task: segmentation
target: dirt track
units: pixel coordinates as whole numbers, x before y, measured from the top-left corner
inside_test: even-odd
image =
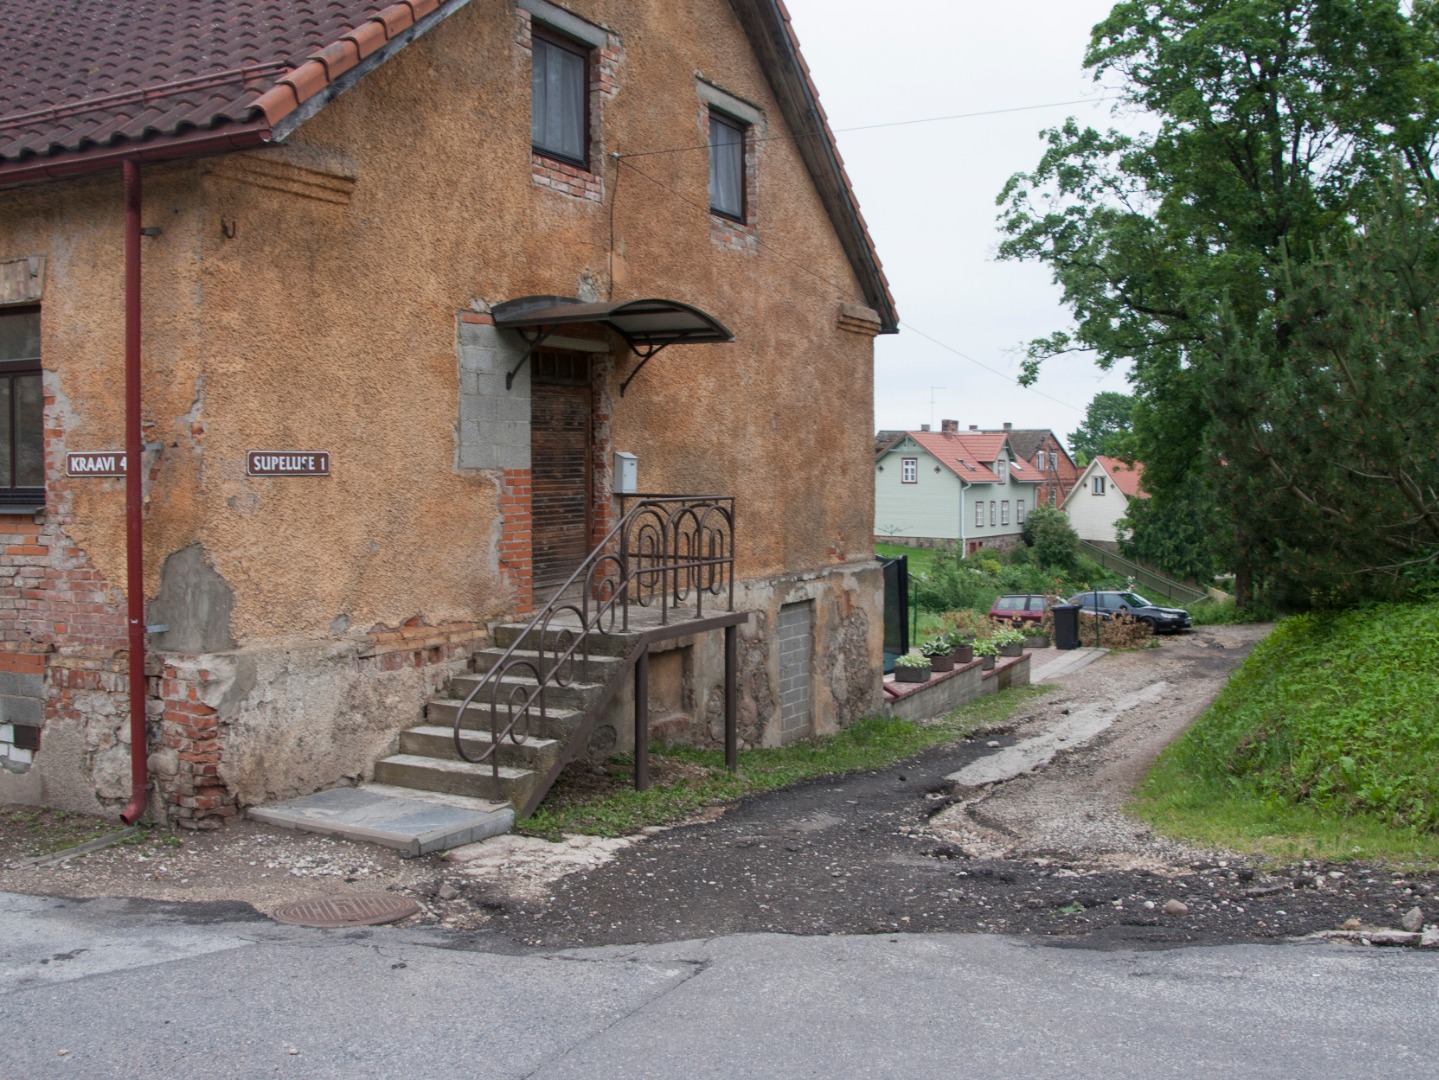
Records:
[[[927,753],[884,772],[815,781],[714,810],[704,821],[619,842],[578,840],[559,846],[512,836],[455,853],[455,859],[400,860],[385,850],[245,825],[214,835],[184,838],[181,847],[118,848],[59,867],[0,872],[0,889],[76,896],[122,895],[171,900],[241,900],[264,910],[302,895],[389,888],[415,895],[427,909],[422,919],[476,935],[475,944],[557,946],[678,940],[729,932],[774,931],[799,934],[970,931],[1041,935],[1097,946],[1273,939],[1340,927],[1346,920],[1391,927],[1414,905],[1439,910],[1439,875],[1405,876],[1354,864],[1279,868],[1158,838],[1121,811],[1129,790],[1158,752],[1212,699],[1263,631],[1262,627],[1212,628],[1165,640],[1161,649],[1106,655],[1024,709],[1007,730]],[[1056,756],[1030,773],[979,788],[961,781],[1007,756],[1045,746]]]

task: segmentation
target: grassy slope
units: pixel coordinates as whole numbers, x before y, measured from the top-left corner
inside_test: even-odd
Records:
[[[1134,808],[1164,832],[1233,848],[1257,850],[1284,857],[1374,857],[1439,861],[1439,668],[1434,659],[1439,640],[1439,603],[1286,619],[1258,648],[1208,711],[1162,757],[1141,788]]]

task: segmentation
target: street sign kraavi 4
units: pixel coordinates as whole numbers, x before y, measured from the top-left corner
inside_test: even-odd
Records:
[[[247,452],[246,467],[247,475],[257,477],[330,476],[330,453],[326,451],[268,450],[252,450]]]
[[[126,453],[122,451],[107,451],[103,452],[71,452],[66,454],[65,465],[66,475],[70,477],[123,477],[126,472]]]

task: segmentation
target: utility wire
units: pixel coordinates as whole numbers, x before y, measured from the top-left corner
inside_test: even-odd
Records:
[[[1079,413],[1085,411],[1069,403],[1021,383],[1015,377],[979,361],[958,349],[924,332],[906,321],[901,321],[900,326],[959,357],[1021,388]],[[618,163],[664,190],[681,202],[708,215],[711,207],[699,203],[630,162],[628,158],[639,155],[614,154]],[[771,254],[834,289],[838,295],[843,296],[849,292],[847,287],[826,277],[797,259],[793,258],[756,236],[755,242]]]
[[[833,129],[833,134],[857,132],[943,122],[1109,101],[1122,100],[1119,96],[1105,96],[1058,102],[996,109],[888,122],[837,129]],[[666,149],[619,155],[623,158],[635,158],[711,149],[707,143]],[[830,134],[827,130],[815,130],[792,135],[780,135],[756,137],[755,142],[797,139]]]

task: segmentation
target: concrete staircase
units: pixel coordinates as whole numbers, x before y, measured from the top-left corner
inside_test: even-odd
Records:
[[[559,760],[567,742],[591,710],[597,707],[609,681],[618,673],[638,634],[590,634],[590,659],[564,661],[568,686],[549,685],[544,694],[549,729],[543,736],[533,723],[523,743],[503,738],[498,749],[498,776],[491,759],[476,763],[462,760],[455,750],[453,726],[463,700],[527,628],[524,624],[501,624],[493,628],[493,646],[476,654],[476,674],[455,677],[444,695],[427,702],[423,723],[400,732],[399,752],[376,763],[375,783],[388,786],[509,803],[518,810],[532,797]],[[488,692],[467,710],[461,736],[470,757],[478,757],[490,748]],[[536,677],[511,674],[500,681],[500,703],[514,697],[521,702],[536,688]],[[527,660],[539,668],[539,653],[532,649],[517,649],[510,659]],[[546,649],[564,648],[563,631],[551,631]],[[553,656],[547,654],[546,665],[553,665]]]

